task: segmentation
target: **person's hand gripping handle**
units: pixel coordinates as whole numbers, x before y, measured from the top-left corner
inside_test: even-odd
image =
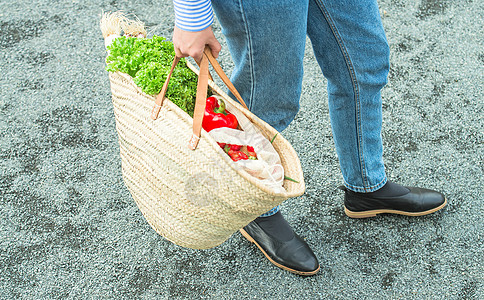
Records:
[[[173,41],[175,53],[178,57],[186,57],[191,56],[198,63],[201,61],[204,50],[207,45],[210,48],[213,56],[217,58],[221,49],[221,45],[216,38],[212,31],[211,26],[205,29],[200,31],[192,32],[183,30],[175,26],[173,36]]]

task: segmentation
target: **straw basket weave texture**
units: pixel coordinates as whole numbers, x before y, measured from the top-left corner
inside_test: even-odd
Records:
[[[305,188],[300,161],[291,145],[277,131],[226,95],[217,85],[209,81],[212,90],[234,105],[254,123],[268,139],[274,138],[273,146],[280,155],[285,174],[300,182],[284,181],[285,192],[276,194],[256,180],[244,170],[240,169],[210,136],[207,132],[203,131],[197,149],[191,151],[187,145],[192,133],[192,118],[169,100],[165,99],[158,118],[154,120],[150,118],[155,98],[142,92],[129,75],[118,72],[109,74],[117,130],[119,139],[123,178],[127,187],[140,210],[153,229],[167,239],[180,246],[197,249],[204,249],[217,246],[261,214],[269,210],[288,198],[303,195]]]

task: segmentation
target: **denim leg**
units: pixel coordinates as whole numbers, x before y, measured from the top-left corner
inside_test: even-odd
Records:
[[[294,118],[299,109],[299,103],[301,92],[303,73],[303,62],[306,39],[307,11],[307,1],[293,0],[267,1],[247,0],[212,0],[212,5],[219,21],[235,66],[231,76],[231,80],[252,112],[279,131],[285,129]],[[278,206],[261,216],[269,216],[278,212]]]
[[[315,55],[324,75],[328,80],[328,89],[330,117],[335,145],[346,187],[357,192],[370,192],[380,188],[387,182],[382,156],[382,144],[381,135],[382,119],[380,90],[386,84],[389,67],[389,49],[381,21],[379,11],[376,0],[309,0],[308,35],[310,37]]]
[[[235,65],[231,77],[232,81],[251,111],[279,131],[285,129],[294,118],[299,109],[303,72],[303,62],[306,39],[307,11],[307,1],[295,0],[265,1],[249,0],[212,0],[212,6],[220,23]]]
[[[211,0],[214,10],[222,26],[235,66],[231,79],[252,111],[281,132],[292,121],[299,108],[303,69],[303,59],[306,34],[310,37],[315,55],[324,75],[328,80],[329,108],[334,140],[345,184],[351,190],[361,192],[371,192],[383,186],[387,181],[382,158],[381,123],[382,114],[380,90],[386,83],[389,66],[389,49],[383,29],[376,0],[300,0],[262,1],[250,0]]]
[[[273,208],[269,211],[259,216],[260,217],[266,217],[271,216],[275,214],[280,210],[280,206],[279,205]]]

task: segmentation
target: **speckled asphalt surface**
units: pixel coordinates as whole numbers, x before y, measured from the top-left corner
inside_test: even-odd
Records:
[[[105,50],[98,24],[102,11],[122,10],[135,14],[149,25],[152,33],[171,37],[173,24],[172,5],[169,0],[157,1],[77,1],[20,0],[0,2],[0,245],[0,299],[248,299],[483,299],[483,147],[484,2],[479,0],[379,0],[384,25],[392,51],[389,84],[383,90],[384,137],[385,159],[389,177],[399,183],[429,187],[446,193],[450,204],[443,211],[420,218],[385,216],[362,220],[348,219],[342,209],[343,196],[337,188],[342,182],[330,130],[325,82],[312,55],[308,41],[301,111],[293,123],[283,134],[293,143],[302,160],[307,186],[307,194],[284,203],[283,212],[295,229],[314,249],[323,267],[317,276],[305,278],[290,274],[272,265],[237,232],[225,243],[214,249],[199,251],[178,247],[158,236],[146,223],[123,184],[108,78],[104,68]],[[225,46],[220,61],[227,71],[232,66]],[[225,45],[219,26],[215,24],[216,34]]]

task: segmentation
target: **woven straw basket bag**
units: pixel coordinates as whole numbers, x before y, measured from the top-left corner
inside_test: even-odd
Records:
[[[118,72],[109,74],[116,125],[119,141],[123,179],[134,200],[151,227],[158,233],[177,245],[197,249],[207,249],[221,244],[235,232],[263,213],[291,197],[303,195],[305,187],[301,165],[296,153],[288,141],[273,128],[253,114],[242,105],[233,100],[209,79],[208,60],[234,94],[240,97],[209,51],[206,50],[198,71],[190,65],[191,69],[199,75],[195,113],[193,119],[184,111],[164,97],[171,71],[160,94],[155,97],[146,94],[137,86],[129,75]],[[235,164],[210,135],[201,128],[201,121],[205,107],[207,85],[225,101],[232,104],[253,122],[267,139],[273,140],[273,146],[280,156],[285,175],[297,181],[284,180],[283,186],[286,192],[275,193]],[[172,70],[177,62],[176,58]]]

